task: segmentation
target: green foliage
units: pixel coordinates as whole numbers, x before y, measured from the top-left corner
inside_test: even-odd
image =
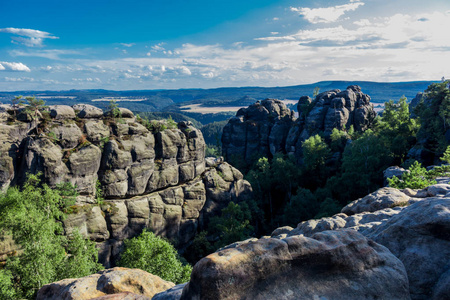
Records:
[[[108,105],[110,117],[115,118],[121,118],[121,112],[116,101],[115,100],[111,100]]]
[[[332,198],[327,197],[324,201],[320,203],[319,211],[317,215],[313,218],[318,219],[325,217],[329,217],[334,215],[340,212],[342,208],[342,205],[336,200]]]
[[[377,131],[383,142],[390,151],[394,160],[393,163],[398,164],[403,163],[409,150],[416,142],[416,134],[420,127],[418,122],[410,117],[409,107],[404,96],[397,102],[390,101],[385,103],[385,108],[382,117],[378,122],[376,131]]]
[[[208,145],[206,145],[205,153],[205,157],[216,157],[216,158],[221,156],[221,154],[218,148],[214,146]]]
[[[431,84],[425,92],[425,97],[414,109],[415,114],[419,116],[421,126],[417,135],[421,139],[425,139],[427,143],[426,147],[432,151],[439,153],[443,152],[447,146],[447,143],[445,138],[445,134],[450,127],[450,91],[447,86],[449,80],[444,82]]]
[[[223,129],[228,122],[228,120],[224,120],[226,121],[215,122],[207,124],[201,127],[201,130],[206,144],[213,145],[217,147],[221,147],[221,138],[223,130]]]
[[[17,295],[14,287],[12,274],[9,270],[1,269],[0,270],[0,299],[5,300],[13,300],[18,299],[18,295]]]
[[[439,159],[442,161],[448,164],[450,164],[450,146],[447,146],[446,150],[444,151],[443,156]]]
[[[45,104],[44,100],[35,98],[33,95],[33,97],[29,96],[30,97],[25,97],[27,104],[25,108],[26,113],[30,114],[30,116],[34,119],[38,119],[40,111],[45,108]]]
[[[351,136],[347,132],[343,130],[339,130],[336,128],[334,128],[330,136],[331,141],[330,145],[331,151],[336,152],[343,152],[346,145],[347,141],[351,139]],[[353,124],[351,128],[353,129]]]
[[[100,180],[98,180],[96,181],[95,190],[95,194],[96,200],[98,205],[100,205],[104,204],[104,199],[102,186]]]
[[[76,244],[62,234],[63,230],[61,221],[65,216],[63,211],[72,201],[71,190],[62,184],[58,189],[52,189],[44,184],[40,184],[39,175],[29,175],[21,191],[16,187],[9,188],[6,193],[0,196],[0,227],[5,234],[10,234],[16,243],[20,246],[22,251],[19,256],[9,257],[5,268],[14,278],[15,293],[21,297],[33,298],[38,289],[45,284],[65,278],[65,276],[74,278],[88,275],[102,268],[97,262],[97,251],[94,246],[93,242],[75,236]],[[77,268],[65,268],[72,259],[76,259]]]
[[[193,240],[191,245],[188,248],[185,253],[185,256],[188,261],[192,263],[196,263],[198,261],[202,258],[214,252],[216,249],[213,245],[211,241],[207,238],[208,232],[206,231],[201,231],[200,233],[196,234],[196,235]]]
[[[317,214],[319,210],[319,205],[315,196],[309,189],[299,188],[295,196],[293,196],[291,200],[285,207],[283,215],[283,224],[286,225],[296,227],[299,222],[313,218]]]
[[[169,117],[167,119],[167,128],[170,129],[174,129],[178,128],[178,124],[173,120],[171,115],[169,115]]]
[[[154,233],[144,230],[139,236],[134,238],[125,240],[124,242],[125,248],[118,263],[119,266],[130,268],[138,268],[160,277],[165,280],[173,282],[177,284],[185,282],[189,280],[192,269],[191,265],[183,265],[179,258],[175,248],[168,242],[154,235]]]
[[[330,154],[330,149],[323,139],[318,135],[314,135],[316,136],[312,136],[303,142],[302,143],[303,158],[306,168],[310,170],[316,170],[320,167],[324,165]]]
[[[318,94],[319,96],[320,91],[320,87],[315,87],[313,91],[313,98],[315,98]]]
[[[217,216],[212,218],[209,227],[208,231],[219,236],[219,241],[215,245],[216,249],[237,241],[245,240],[253,230],[253,228],[250,224],[251,214],[248,205],[244,202],[236,205],[234,202],[230,202],[226,208],[222,209],[220,218]]]
[[[421,166],[421,164],[416,161],[410,167],[408,172],[403,173],[401,180],[395,176],[388,178],[388,182],[390,187],[401,189],[407,188],[416,189],[422,189],[437,182],[433,179],[433,172],[427,170]]]

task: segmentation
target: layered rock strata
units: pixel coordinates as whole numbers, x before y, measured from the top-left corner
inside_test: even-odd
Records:
[[[101,260],[106,266],[119,253],[123,239],[138,235],[145,227],[175,242],[182,248],[194,237],[198,227],[204,226],[210,217],[218,212],[231,201],[238,202],[249,196],[252,188],[239,171],[221,160],[210,159],[206,162],[204,157],[205,145],[201,132],[188,122],[173,123],[162,121],[153,121],[145,126],[127,109],[120,109],[120,117],[114,118],[98,108],[88,105],[77,105],[72,108],[68,106],[54,106],[49,108],[46,118],[30,122],[23,122],[13,119],[15,111],[10,107],[8,121],[0,124],[0,188],[5,189],[12,184],[19,184],[25,180],[27,173],[41,173],[43,181],[53,188],[64,182],[72,182],[80,194],[75,206],[71,207],[72,213],[64,222],[67,234],[76,228],[84,235],[97,242],[101,250]],[[7,243],[4,250],[0,255],[13,251],[14,247]],[[103,193],[104,200],[98,201],[98,191]]]

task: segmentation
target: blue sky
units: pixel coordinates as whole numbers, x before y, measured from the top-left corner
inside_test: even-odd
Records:
[[[0,91],[25,90],[106,89],[123,90],[127,89],[204,88],[231,86],[281,86],[315,82],[322,80],[362,80],[385,81],[437,80],[446,75],[450,77],[450,1],[446,0],[365,0],[311,1],[235,0],[221,1],[213,0],[173,1],[153,0],[63,0],[0,0]]]

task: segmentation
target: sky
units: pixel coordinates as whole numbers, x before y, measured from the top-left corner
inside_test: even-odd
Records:
[[[446,75],[450,78],[450,0],[339,0],[335,1],[309,0],[190,0],[62,0],[0,0],[0,91],[38,90],[100,89],[123,90],[201,88],[252,86],[285,86],[333,80],[393,82],[404,81],[437,80]]]

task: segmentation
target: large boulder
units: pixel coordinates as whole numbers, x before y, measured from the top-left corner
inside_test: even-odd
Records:
[[[194,267],[190,281],[184,289],[181,299],[373,299],[409,299],[408,279],[403,264],[384,247],[369,240],[355,231],[327,231],[307,237],[301,235],[278,239],[274,238],[264,238],[214,253],[200,260]]]
[[[154,295],[170,288],[174,286],[174,284],[142,270],[121,268],[108,269],[85,277],[74,279],[66,279],[45,285],[39,290],[37,295],[36,300],[82,300],[95,298],[113,294],[119,294],[125,292],[129,292],[138,295],[142,295],[151,299]],[[142,299],[140,298],[130,298],[133,299]],[[107,300],[112,298],[103,298]],[[116,298],[119,299],[127,299],[125,298]]]
[[[450,296],[450,288],[448,276],[450,265],[450,198],[429,198],[417,202],[403,209],[401,213],[394,216],[382,224],[367,231],[366,236],[385,246],[402,261],[408,274],[412,299],[444,299],[439,297],[433,298],[433,294]]]
[[[53,106],[49,106],[50,111],[50,115],[52,118],[59,119],[71,119],[75,118],[75,113],[73,108],[69,106],[65,105],[51,105]]]
[[[91,105],[85,104],[77,104],[72,106],[72,107],[77,114],[78,118],[100,118],[103,114],[103,113],[102,109],[96,107]]]
[[[341,212],[346,214],[351,215],[363,212],[371,212],[400,205],[406,205],[411,198],[405,194],[397,189],[388,187],[378,189],[378,190],[362,198],[356,200],[350,203],[341,210]]]

